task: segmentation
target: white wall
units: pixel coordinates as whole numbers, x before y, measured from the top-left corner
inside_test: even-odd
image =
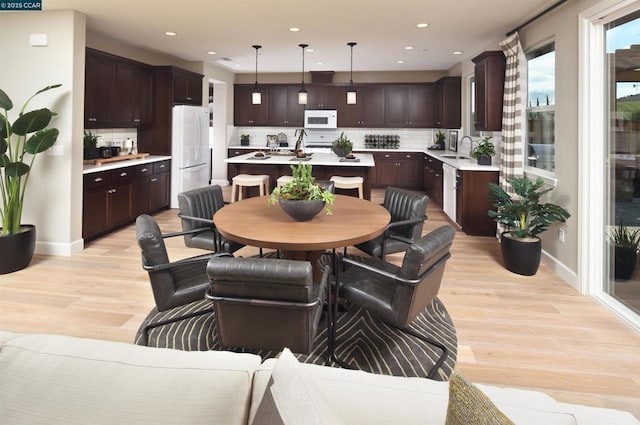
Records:
[[[3,90],[7,92],[16,106],[10,113],[12,122],[26,99],[40,89],[50,84],[61,83],[62,87],[43,94],[34,99],[28,108],[47,107],[58,113],[51,125],[59,129],[60,135],[57,143],[62,149],[62,156],[51,156],[41,153],[37,158],[29,181],[23,214],[23,222],[37,225],[37,253],[68,255],[81,249],[82,205],[82,135],[83,127],[85,16],[75,11],[54,11],[50,12],[13,12],[0,14],[0,50],[3,55],[3,64],[0,68],[0,80]],[[48,47],[30,47],[29,35],[35,33],[48,35]]]

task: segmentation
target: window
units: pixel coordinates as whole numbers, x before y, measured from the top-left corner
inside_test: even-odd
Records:
[[[525,161],[525,170],[539,174],[553,175],[555,171],[555,79],[555,46],[553,42],[527,54],[527,141]]]
[[[471,136],[478,136],[478,132],[475,128],[475,76],[471,75],[468,79],[469,85],[468,84],[469,92],[469,116],[468,129],[467,134]]]

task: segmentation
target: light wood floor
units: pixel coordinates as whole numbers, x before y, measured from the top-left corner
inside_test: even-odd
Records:
[[[491,237],[470,237],[459,231],[452,246],[452,258],[447,264],[440,295],[456,325],[459,343],[458,368],[473,381],[541,390],[562,401],[628,410],[640,419],[640,335],[591,298],[579,294],[543,265],[535,277],[524,277],[510,273],[502,267],[498,243]],[[0,277],[0,329],[21,332],[56,333],[118,341],[131,342],[140,323],[154,305],[146,274],[141,268],[140,254],[135,239],[135,230],[133,225],[88,244],[83,252],[72,257],[35,256],[30,266],[22,271]],[[181,230],[175,209],[155,215],[163,232]],[[195,255],[197,250],[185,248],[181,238],[173,238],[168,244],[171,259]],[[425,232],[448,222],[441,210],[431,204]],[[238,255],[253,255],[257,249],[245,248]],[[374,201],[381,201],[382,191],[373,192]],[[393,255],[388,260],[399,261],[401,255]]]

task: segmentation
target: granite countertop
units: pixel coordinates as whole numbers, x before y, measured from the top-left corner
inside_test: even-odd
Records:
[[[172,156],[150,155],[146,157],[139,159],[130,159],[102,164],[103,165],[85,164],[83,167],[83,174],[87,174],[121,168],[166,160],[170,160]]]
[[[381,152],[399,153],[406,152],[418,152],[430,156],[458,169],[468,171],[499,171],[499,166],[496,164],[497,158],[493,156],[493,161],[492,165],[478,165],[476,160],[469,157],[468,152],[458,152],[446,150],[430,150],[425,147],[410,146],[406,146],[395,149],[384,149],[366,148],[354,146],[353,150],[356,152],[370,153]],[[229,145],[228,149],[249,150],[262,150],[266,152],[267,148],[263,146],[251,146]],[[245,158],[253,154],[244,154],[235,158]],[[324,154],[314,153],[314,155],[332,155],[330,154]],[[258,162],[257,160],[251,160],[251,163]],[[345,165],[345,163],[338,163],[338,165]],[[363,166],[375,166],[373,164]],[[335,160],[335,155],[332,156]],[[361,167],[364,164],[360,163]]]
[[[368,153],[362,153],[354,155],[359,161],[342,161],[334,154],[316,152],[310,155],[311,160],[301,161],[312,165],[325,166],[341,166],[374,167],[375,165],[372,154]],[[254,152],[249,153],[226,159],[224,163],[237,164],[291,165],[298,162],[293,155],[271,155],[265,151],[266,159],[257,159]]]

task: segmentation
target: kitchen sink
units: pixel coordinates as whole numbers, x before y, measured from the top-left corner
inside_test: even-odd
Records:
[[[462,160],[469,159],[469,157],[468,156],[452,154],[444,154],[439,156],[442,158],[449,159],[457,159]]]

